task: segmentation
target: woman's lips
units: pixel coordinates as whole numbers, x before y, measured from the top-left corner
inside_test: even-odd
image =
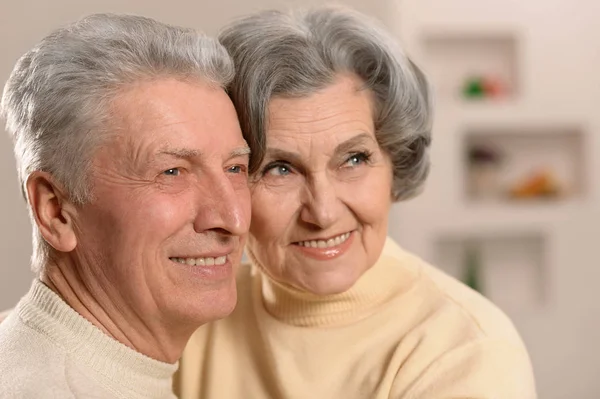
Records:
[[[352,232],[348,232],[327,240],[311,240],[293,243],[293,246],[302,253],[307,256],[317,260],[328,260],[339,257],[348,251],[354,239],[355,234]]]

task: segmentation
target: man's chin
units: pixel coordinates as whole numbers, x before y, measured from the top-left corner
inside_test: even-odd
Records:
[[[199,295],[194,298],[197,302],[195,301],[189,304],[189,309],[190,311],[186,318],[191,322],[198,325],[197,327],[229,316],[235,309],[237,302],[237,293],[234,285],[233,290],[221,290],[218,292],[213,292],[208,295]]]

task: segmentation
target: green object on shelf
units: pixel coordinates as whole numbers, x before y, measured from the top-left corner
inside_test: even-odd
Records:
[[[463,93],[465,97],[470,98],[479,98],[485,95],[484,87],[482,79],[478,78],[470,78],[466,83],[463,89]]]
[[[464,273],[464,277],[463,279],[464,283],[474,290],[483,293],[483,289],[481,279],[481,271],[482,267],[480,253],[479,249],[474,245],[467,245],[466,252]]]

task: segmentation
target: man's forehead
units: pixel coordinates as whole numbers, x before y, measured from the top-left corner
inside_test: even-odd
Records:
[[[193,124],[214,124],[213,108],[217,103],[221,103],[222,97],[228,98],[222,89],[218,89],[198,82],[185,82],[174,79],[159,79],[154,81],[144,82],[130,87],[119,92],[111,101],[111,117],[123,128],[134,130],[162,130],[177,129],[178,125]]]
[[[128,157],[138,161],[157,157],[193,158],[229,155],[232,151],[247,147],[240,130],[236,115],[230,100],[222,91],[183,82],[159,82],[145,84],[142,88],[135,88],[123,93],[116,98],[113,106],[115,131],[126,145]]]
[[[160,118],[141,120],[133,126],[115,126],[112,130],[112,137],[119,143],[119,147],[124,147],[127,153],[143,152],[154,155],[171,155],[175,157],[191,157],[198,156],[202,153],[227,152],[235,148],[243,147],[248,148],[246,142],[241,134],[233,140],[225,141],[221,140],[222,134],[219,127],[213,128],[195,124],[188,121],[173,122],[160,124],[155,122],[162,122]]]
[[[178,158],[197,158],[201,157],[206,154],[210,154],[211,148],[209,147],[204,150],[196,148],[192,148],[178,147],[166,145],[158,149],[157,155],[168,156]],[[229,157],[236,157],[250,155],[251,151],[245,142],[246,141],[241,141],[237,146],[233,146],[229,152],[225,151]]]

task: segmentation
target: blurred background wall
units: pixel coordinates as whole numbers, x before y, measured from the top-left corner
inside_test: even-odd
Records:
[[[600,3],[595,0],[494,1],[490,0],[407,0],[402,2],[394,27],[407,49],[432,77],[436,92],[436,112],[431,176],[423,196],[395,207],[391,222],[391,234],[406,247],[475,287],[509,314],[522,335],[532,357],[541,399],[600,398],[600,345],[597,338],[600,327],[600,260],[598,254],[600,237],[600,78],[597,71],[600,66]]]
[[[596,339],[600,318],[598,247],[600,243],[600,122],[600,80],[597,71],[600,67],[600,4],[595,0],[451,0],[349,0],[342,2],[381,20],[401,41],[434,82],[436,101],[431,177],[422,196],[394,207],[390,222],[390,234],[404,246],[482,292],[510,315],[523,337],[532,357],[541,399],[600,399],[600,346]],[[90,12],[125,12],[141,14],[175,24],[197,27],[212,35],[231,18],[264,8],[279,8],[323,3],[315,0],[227,0],[213,1],[169,0],[88,0],[22,1],[0,0],[0,80],[4,83],[18,57],[52,29]],[[26,292],[33,277],[28,267],[31,248],[29,220],[18,188],[10,139],[5,135],[0,140],[0,213],[0,246],[4,259],[0,264],[0,310],[10,307]]]

